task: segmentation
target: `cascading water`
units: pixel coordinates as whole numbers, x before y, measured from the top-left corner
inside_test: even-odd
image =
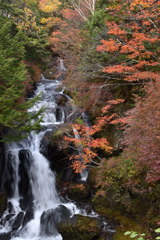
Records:
[[[67,220],[75,214],[80,214],[87,215],[86,210],[80,210],[71,202],[65,202],[58,194],[56,189],[55,176],[54,172],[50,168],[49,163],[45,156],[41,152],[43,145],[43,140],[47,132],[53,131],[56,126],[65,122],[69,122],[74,116],[77,110],[69,96],[64,94],[64,87],[60,85],[62,81],[45,79],[43,74],[35,92],[35,96],[41,94],[41,99],[28,111],[35,112],[41,108],[45,108],[40,117],[44,120],[41,122],[42,128],[39,132],[34,131],[25,139],[18,143],[14,142],[7,145],[6,147],[8,178],[7,190],[9,198],[8,203],[8,208],[4,213],[0,220],[0,240],[62,240],[62,236],[58,232],[56,228],[57,224]],[[58,96],[64,96],[71,104],[71,109],[67,110],[57,104],[56,100]],[[59,61],[59,79],[63,79],[65,69],[62,58]],[[102,218],[101,221],[105,231],[111,232],[113,231]],[[82,114],[82,117],[87,126],[91,126],[87,114]],[[81,181],[86,181],[88,170],[81,173]],[[99,218],[93,211],[87,216]],[[75,137],[79,138],[79,134],[75,131]]]
[[[41,80],[34,95],[42,94],[41,99],[28,111],[37,111],[42,107],[45,109],[41,116],[43,119],[41,132],[32,132],[28,138],[18,143],[12,143],[7,145],[8,159],[12,174],[12,185],[10,190],[11,200],[10,198],[11,209],[6,210],[1,220],[0,234],[9,233],[12,235],[11,240],[39,240],[46,239],[59,240],[63,238],[61,236],[57,231],[52,224],[54,224],[54,217],[52,217],[52,221],[46,221],[47,216],[55,216],[57,211],[68,211],[69,216],[79,212],[73,203],[64,203],[58,195],[55,184],[55,175],[51,170],[48,161],[40,152],[41,142],[46,132],[52,130],[55,125],[64,123],[65,117],[64,109],[57,106],[55,98],[59,93],[55,90],[61,85],[60,81],[44,79],[43,75]],[[27,208],[33,209],[32,216],[26,222]],[[28,189],[24,190],[24,181]],[[59,113],[57,117],[57,107],[59,109]],[[61,68],[63,67],[62,60],[61,62]],[[53,226],[43,226],[47,224]],[[23,167],[23,175],[21,171]],[[27,199],[24,201],[25,195]]]

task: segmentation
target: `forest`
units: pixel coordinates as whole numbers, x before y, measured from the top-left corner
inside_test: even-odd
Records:
[[[0,240],[39,240],[44,239],[63,240],[121,240],[134,239],[139,240],[160,239],[160,101],[160,40],[159,36],[160,16],[160,0],[154,0],[0,0],[0,220]],[[88,204],[87,216],[93,211],[106,221],[111,221],[115,231],[111,234],[97,225],[93,216],[93,222],[78,215],[74,223],[56,220],[51,217],[46,218],[47,209],[51,209],[50,205],[38,209],[35,205],[36,199],[36,188],[40,189],[41,196],[46,193],[38,186],[34,187],[35,175],[37,170],[37,184],[47,184],[42,187],[47,189],[54,185],[54,198],[56,203],[59,195],[74,202],[82,208]],[[24,233],[28,234],[29,227],[23,230],[26,215],[31,221],[26,201],[33,204],[34,214],[43,209],[40,219],[40,233],[44,238],[31,234],[28,239]],[[39,164],[45,170],[43,163],[47,158],[52,172],[56,172],[56,183],[49,185],[51,172],[43,172],[44,179],[40,181],[38,174]],[[21,211],[14,209],[14,213],[8,209],[9,204],[15,197],[16,185]],[[50,238],[50,234],[46,236],[46,231],[52,232],[47,225],[53,222],[62,238],[56,238],[58,232],[54,229],[54,238]],[[11,215],[8,222],[12,229],[3,231],[2,225],[6,228],[6,211],[17,216],[16,221]],[[18,216],[23,214],[20,225],[16,225]],[[34,171],[32,165],[34,157],[38,162]],[[42,202],[49,201],[46,195]],[[41,155],[35,155],[38,148]],[[67,210],[63,209],[64,215],[67,216]],[[82,176],[87,175],[85,182]],[[19,200],[24,198],[24,204]],[[35,145],[30,144],[35,140]],[[63,201],[59,206],[64,206]]]

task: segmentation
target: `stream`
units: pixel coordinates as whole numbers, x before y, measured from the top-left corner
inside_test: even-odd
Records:
[[[56,189],[56,178],[55,174],[50,167],[49,162],[45,156],[41,154],[41,145],[43,138],[48,131],[53,131],[53,129],[66,121],[67,117],[64,108],[57,105],[56,100],[55,101],[57,94],[63,94],[63,90],[59,93],[57,89],[63,89],[61,81],[45,79],[43,74],[35,92],[35,96],[41,94],[41,98],[29,111],[37,111],[41,108],[44,108],[44,112],[40,116],[43,120],[41,124],[43,128],[39,131],[32,131],[28,138],[23,140],[18,143],[14,142],[6,145],[6,149],[8,161],[10,179],[8,207],[4,213],[0,221],[0,239],[25,240],[61,240],[62,236],[58,232],[56,228],[56,223],[61,221],[76,214],[86,215],[85,210],[80,209],[72,202],[64,200],[58,193]],[[86,179],[87,173],[85,172],[81,176],[83,180]],[[61,63],[61,71],[65,70],[62,61]],[[94,212],[91,217],[98,216]]]

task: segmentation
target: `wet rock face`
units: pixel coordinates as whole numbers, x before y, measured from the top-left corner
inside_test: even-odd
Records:
[[[9,212],[10,213],[14,213],[14,209],[13,205],[9,200],[7,208]]]
[[[48,152],[49,146],[53,132],[54,131],[47,131],[44,135],[40,143],[40,153],[47,157],[48,156]]]
[[[40,153],[42,154],[49,160],[51,169],[54,171],[56,171],[57,174],[63,175],[63,172],[67,172],[66,171],[68,165],[68,161],[66,159],[66,152],[62,150],[59,149],[57,141],[53,143],[53,132],[51,131],[47,131],[44,135],[43,139],[41,140],[40,147]]]
[[[63,239],[64,240],[85,240],[89,240],[98,239],[98,238],[100,235],[100,229],[98,224],[98,220],[94,218],[92,218],[85,216],[77,215],[75,215],[71,218],[66,222],[65,222],[58,224],[58,232],[62,235]]]
[[[11,152],[8,152],[7,157],[6,155],[7,163],[6,165],[7,171],[5,185],[6,192],[8,197],[11,198],[12,198],[14,190],[13,192],[14,173],[14,170],[12,164],[13,160],[14,162],[14,157]]]
[[[7,197],[5,193],[0,193],[0,218],[2,216],[4,211],[6,210],[7,206]]]
[[[62,120],[63,114],[61,108],[56,108],[55,114],[56,116],[56,120],[57,122],[61,122]]]
[[[32,206],[28,208],[24,216],[23,222],[23,226],[25,226],[28,222],[34,218],[34,211],[33,206]]]
[[[44,211],[41,217],[40,223],[41,227],[41,233],[42,237],[44,235],[49,236],[53,235],[58,234],[57,230],[56,229],[57,224],[59,224],[61,222],[68,220],[71,215],[70,211],[64,206],[63,205],[59,205],[56,209],[50,209],[46,211]]]
[[[10,240],[11,238],[11,232],[7,233],[4,233],[0,234],[0,240]]]
[[[19,212],[14,221],[12,225],[12,229],[15,230],[17,230],[22,224],[24,217],[24,213],[23,212]]]
[[[4,186],[6,175],[6,161],[4,149],[4,144],[2,143],[0,143],[0,192],[3,191],[4,191]]]
[[[20,158],[19,173],[20,178],[19,185],[19,191],[21,196],[23,196],[23,200],[20,201],[22,209],[27,209],[27,207],[32,203],[33,197],[30,182],[30,176],[29,174],[32,161],[32,155],[30,151],[26,149],[23,149],[19,151],[19,160]]]

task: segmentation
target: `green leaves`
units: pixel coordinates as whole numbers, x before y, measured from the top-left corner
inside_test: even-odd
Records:
[[[17,1],[13,0],[1,0],[0,3],[0,136],[5,135],[1,141],[9,141],[18,140],[23,137],[32,130],[39,130],[41,121],[40,114],[43,110],[41,109],[37,112],[28,112],[28,109],[32,107],[39,97],[39,96],[30,100],[26,101],[26,92],[31,86],[31,78],[28,78],[28,71],[26,66],[26,62],[36,63],[44,66],[49,53],[47,49],[48,46],[47,33],[43,28],[39,22],[41,12],[38,7],[39,1],[37,0],[21,0]]]
[[[160,234],[160,228],[159,228],[154,231],[158,234]],[[156,239],[159,240],[160,240],[160,236],[157,236]]]
[[[142,240],[146,240],[144,238],[145,234],[144,233],[140,234],[136,232],[132,231],[128,231],[123,234],[126,236],[128,235],[131,239]]]
[[[142,240],[148,240],[145,238],[143,238],[147,235],[144,233],[141,234],[133,231],[128,231],[124,233],[125,236],[129,236],[131,239]],[[155,230],[155,233],[159,234],[160,232],[160,228],[159,228]],[[160,239],[160,236],[158,236],[156,237],[154,238],[158,240]]]
[[[2,141],[11,141],[20,138],[22,132],[27,133],[32,130],[39,129],[39,121],[38,116],[41,110],[37,113],[28,113],[28,109],[34,104],[37,99],[32,99],[31,101],[25,102],[25,87],[24,83],[27,79],[27,72],[26,67],[23,62],[25,58],[25,43],[22,37],[23,33],[17,30],[15,25],[11,19],[5,19],[2,17],[0,17],[0,130],[1,130],[0,134],[2,135],[2,130],[7,129],[11,129],[15,131],[13,135],[3,137]],[[36,120],[37,118],[37,122],[32,120]]]

